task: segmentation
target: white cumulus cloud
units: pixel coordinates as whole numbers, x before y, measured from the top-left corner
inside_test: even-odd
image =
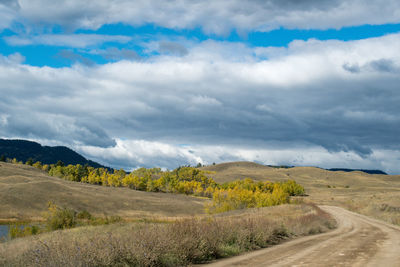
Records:
[[[290,162],[302,164],[332,166],[332,162],[343,166],[340,155],[350,155],[354,166],[377,168],[397,170],[392,159],[383,155],[383,151],[396,156],[400,150],[400,115],[398,86],[400,79],[397,71],[400,61],[400,33],[381,37],[349,42],[308,40],[294,42],[268,60],[256,58],[256,48],[222,42],[202,42],[190,48],[186,54],[179,57],[163,55],[140,61],[120,61],[103,65],[84,66],[78,64],[65,68],[35,67],[24,64],[12,57],[0,57],[0,114],[2,119],[1,136],[49,140],[80,148],[85,154],[100,158],[102,162],[126,167],[140,165],[170,167],[178,164],[243,159],[252,159],[262,162]],[[346,64],[360,66],[359,71],[350,71]],[[308,153],[303,159],[298,156],[303,149]],[[310,147],[315,150],[309,151],[304,147]]]

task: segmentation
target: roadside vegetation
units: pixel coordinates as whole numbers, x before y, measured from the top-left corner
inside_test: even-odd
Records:
[[[247,251],[267,247],[295,237],[323,232],[335,227],[335,223],[330,216],[314,206],[304,205],[284,205],[266,208],[239,210],[210,216],[203,218],[182,219],[171,223],[120,223],[95,227],[82,227],[14,240],[0,245],[0,266],[10,266],[183,266],[207,262],[216,259],[236,255]]]

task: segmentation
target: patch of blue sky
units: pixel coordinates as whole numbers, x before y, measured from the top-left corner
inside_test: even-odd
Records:
[[[356,40],[382,36],[386,34],[400,32],[400,24],[369,25],[365,25],[350,27],[346,27],[339,29],[317,30],[310,30],[288,29],[282,28],[268,32],[261,32],[257,31],[248,33],[247,36],[240,35],[233,31],[227,36],[209,35],[205,34],[200,28],[188,29],[169,29],[150,24],[138,27],[134,27],[120,23],[118,24],[105,25],[96,31],[90,30],[78,30],[77,33],[93,33],[109,35],[126,35],[136,37],[140,36],[143,41],[148,40],[154,40],[161,37],[165,38],[169,38],[183,37],[187,39],[198,41],[204,41],[210,39],[218,41],[239,42],[245,43],[251,47],[258,46],[286,46],[291,42],[295,40],[307,40],[311,38],[321,40],[328,40],[332,39],[346,41]]]
[[[253,32],[249,34],[248,39],[246,43],[252,46],[275,46],[279,47],[286,46],[291,42],[295,40],[306,40],[310,39],[325,40],[332,40],[351,41],[382,36],[388,34],[400,32],[400,24],[387,24],[383,25],[366,25],[351,27],[347,27],[336,30],[337,29],[319,30],[300,30],[296,29],[292,30],[286,29],[280,29],[269,32]]]
[[[120,23],[116,24],[104,25],[96,30],[87,30],[79,29],[74,32],[76,34],[83,33],[88,34],[119,35],[131,37],[131,41],[126,43],[110,42],[105,42],[95,46],[83,48],[73,48],[66,46],[56,46],[36,44],[12,46],[7,43],[4,38],[10,36],[20,33],[25,31],[20,27],[16,27],[12,30],[6,29],[0,35],[0,54],[5,55],[13,54],[17,52],[23,55],[26,59],[25,63],[34,66],[41,66],[62,67],[69,66],[76,62],[80,62],[84,64],[103,64],[117,60],[115,58],[105,57],[101,52],[111,48],[116,49],[123,49],[135,51],[138,56],[144,59],[151,57],[159,53],[155,50],[148,50],[146,44],[150,42],[156,42],[162,40],[168,40],[178,42],[186,39],[192,42],[200,42],[208,40],[243,43],[250,47],[266,47],[270,46],[281,47],[285,47],[291,42],[295,40],[307,40],[312,38],[319,40],[330,40],[332,39],[346,41],[356,40],[380,36],[388,34],[400,32],[400,24],[370,25],[366,25],[351,27],[346,27],[341,29],[315,30],[310,30],[288,29],[282,28],[268,32],[250,32],[246,36],[240,35],[233,31],[227,36],[208,35],[203,32],[201,28],[187,29],[171,29],[157,26],[153,24],[148,24],[136,27]],[[47,28],[44,32],[54,34],[61,34],[66,31],[55,25],[50,31]]]
[[[91,54],[89,50],[72,48],[65,46],[34,45],[9,46],[4,40],[0,40],[0,46],[1,54],[7,56],[15,53],[19,53],[25,57],[25,64],[42,67],[43,66],[49,66],[57,68],[62,67],[70,66],[75,63],[78,62],[88,65],[95,64],[104,64],[110,62],[110,61],[98,54]],[[110,47],[116,47],[121,44],[116,43],[109,43]],[[96,49],[100,50],[106,47],[104,44]]]

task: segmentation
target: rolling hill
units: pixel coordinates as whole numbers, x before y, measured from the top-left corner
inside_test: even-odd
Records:
[[[104,167],[104,166],[96,162],[89,160],[85,158],[81,155],[67,147],[63,146],[57,146],[53,147],[47,146],[43,146],[40,144],[35,142],[24,140],[16,140],[0,139],[0,156],[11,159],[15,158],[19,161],[25,162],[29,159],[32,159],[34,162],[39,161],[45,164],[54,164],[61,160],[65,164],[70,164],[77,165],[75,164],[88,165],[97,168]]]
[[[172,194],[144,192],[123,188],[106,187],[68,181],[54,177],[50,177],[46,173],[26,165],[4,163],[0,163],[0,219],[8,219],[39,218],[46,207],[48,201],[53,201],[60,205],[80,210],[85,209],[94,214],[104,214],[117,215],[127,218],[141,216],[183,216],[203,213],[204,199]],[[249,177],[255,180],[278,182],[292,179],[304,187],[308,196],[301,200],[318,204],[333,205],[339,206],[400,225],[400,175],[369,174],[358,171],[349,172],[339,171],[330,171],[314,167],[303,167],[281,168],[266,166],[251,162],[229,162],[200,168],[218,183],[222,183]]]
[[[71,208],[78,211],[86,210],[97,216],[101,216],[105,215],[112,216],[117,215],[127,219],[162,217],[179,217],[200,214],[204,214],[203,199],[182,195],[138,191],[126,188],[120,188],[108,187],[68,181],[58,178],[49,176],[44,172],[30,166],[25,165],[0,162],[0,221],[41,220],[43,212],[47,210],[48,201],[51,201],[60,206]]]
[[[318,204],[328,204],[332,207],[326,206],[340,223],[338,230],[327,235],[335,251],[343,248],[344,244],[365,244],[365,232],[372,234],[368,244],[379,243],[383,236],[389,236],[385,242],[391,245],[399,239],[387,224],[368,218],[360,221],[359,215],[331,206],[340,206],[395,224],[400,224],[400,176],[388,175],[373,175],[362,172],[330,171],[312,167],[277,168],[249,162],[231,162],[201,168],[219,183],[250,177],[256,180],[284,181],[292,179],[304,186],[308,195],[294,198],[295,202],[310,202]],[[79,211],[86,210],[94,215],[101,216],[105,214],[109,216],[116,215],[135,221],[143,219],[170,220],[194,215],[201,216],[204,212],[204,205],[206,199],[177,194],[144,192],[120,187],[108,187],[68,181],[49,176],[44,172],[27,165],[0,162],[0,222],[28,220],[40,220],[43,213],[47,208],[48,201]],[[94,253],[89,251],[84,255],[99,255],[99,251],[104,252],[104,244],[109,244],[111,236],[117,237],[116,244],[120,244],[122,239],[130,234],[131,240],[136,240],[134,229],[142,229],[139,224],[123,224],[95,227],[86,227],[69,230],[46,233],[37,237],[42,239],[41,244],[49,244],[55,248],[51,256],[46,256],[50,263],[63,258],[59,255],[65,255],[65,243],[73,244],[68,253],[73,256],[77,255],[74,243],[80,238],[80,244],[88,244],[88,240],[101,240]],[[31,241],[36,237],[27,237],[0,245],[0,260],[1,254],[21,259],[28,253],[36,253],[38,246]],[[287,214],[306,205],[283,205],[277,207],[231,212],[226,222],[236,218],[246,218],[252,214],[259,216],[260,212],[277,211],[275,217],[286,222]],[[313,224],[307,218],[316,211],[308,211],[306,217],[295,220],[298,224],[292,227],[298,231]],[[307,242],[312,239],[318,242],[320,234],[315,237],[307,237],[301,247],[311,244],[313,249],[316,243]],[[150,236],[155,237],[155,245],[159,240],[157,231],[149,229]],[[306,233],[314,233],[315,229],[307,228]],[[170,244],[170,235],[166,235],[166,244]],[[181,230],[182,226],[178,221],[175,228]],[[352,252],[354,247],[348,246],[347,251]],[[209,228],[208,224],[206,228],[198,228],[202,231]],[[213,232],[211,241],[217,233]],[[337,232],[342,233],[339,240]],[[137,251],[133,247],[128,251]],[[225,215],[220,213],[217,218]],[[389,259],[394,257],[389,253]],[[321,257],[319,264],[325,258]],[[177,238],[181,241],[180,233]],[[266,228],[264,222],[261,227]],[[82,258],[77,257],[80,263]],[[266,259],[271,257],[267,254]],[[66,238],[72,235],[71,239]]]
[[[250,178],[261,181],[285,181],[291,179],[305,187],[306,192],[309,196],[304,200],[320,204],[340,206],[367,215],[400,225],[400,175],[369,174],[361,171],[331,171],[313,167],[303,167],[281,168],[266,166],[251,162],[230,162],[200,168],[210,172],[209,176],[219,183],[227,182],[239,179]]]

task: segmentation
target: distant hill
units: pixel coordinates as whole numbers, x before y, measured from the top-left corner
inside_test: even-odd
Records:
[[[328,169],[322,168],[322,169],[330,171],[338,171],[349,172],[358,171],[363,172],[368,174],[372,174],[389,175],[385,172],[380,170],[366,169],[359,169],[341,168],[332,168]],[[268,167],[277,168],[284,168],[288,169],[290,168],[294,168],[295,166],[280,165],[278,166],[271,165],[267,165]]]
[[[341,171],[348,172],[359,171],[364,172],[370,174],[379,174],[386,175],[388,174],[380,170],[373,170],[359,169],[355,169],[339,168],[330,168],[332,169],[328,169],[326,170],[333,171]]]
[[[66,165],[70,164],[77,165],[75,164],[88,165],[97,168],[106,167],[96,162],[89,160],[85,158],[81,155],[74,151],[64,146],[57,146],[53,147],[47,146],[43,146],[40,144],[35,142],[24,140],[16,140],[0,139],[0,155],[10,159],[15,158],[19,161],[26,162],[30,157],[34,162],[39,161],[45,164],[55,164],[60,160]]]
[[[382,194],[387,198],[393,197],[394,202],[391,206],[400,207],[399,197],[400,193],[400,175],[395,175],[371,174],[359,171],[331,171],[316,167],[304,167],[280,168],[267,166],[251,162],[230,162],[225,163],[201,167],[202,170],[207,171],[207,175],[212,178],[218,183],[222,183],[229,182],[240,179],[251,178],[257,181],[283,182],[292,179],[301,185],[306,189],[306,194],[313,196],[313,199],[320,203],[334,203],[338,200],[343,201],[344,198],[351,199],[353,193],[361,194],[366,198],[366,202],[371,200],[371,196],[378,194]]]
[[[212,171],[217,171],[217,172],[228,169],[241,168],[248,169],[246,170],[263,169],[285,169],[302,168],[300,167],[284,165],[265,165],[253,162],[237,161],[239,162],[232,162],[222,163],[214,165],[211,165],[204,168],[205,169]],[[379,170],[360,169],[338,168],[334,168],[328,169],[316,167],[314,167],[323,170],[331,171],[335,172],[339,171],[348,172],[353,172],[357,171],[362,172],[369,174],[389,175],[383,171]]]

